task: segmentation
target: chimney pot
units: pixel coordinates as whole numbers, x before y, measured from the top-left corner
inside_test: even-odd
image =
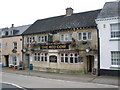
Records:
[[[13,23],[11,27],[14,27],[14,25]]]

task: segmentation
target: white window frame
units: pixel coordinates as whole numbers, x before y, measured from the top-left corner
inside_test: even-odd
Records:
[[[110,24],[110,35],[111,39],[120,39],[120,23],[113,23],[115,24]],[[116,25],[116,27],[113,26]],[[116,35],[117,33],[118,35],[119,36]]]
[[[92,40],[92,32],[79,32],[78,35],[78,41],[82,41],[83,39],[83,41]],[[86,39],[83,38],[86,37]],[[84,36],[84,34],[85,34],[85,35]],[[89,36],[90,36],[90,37],[89,38]]]
[[[61,63],[65,63],[75,64],[79,63],[78,60],[78,53],[76,57],[75,55],[76,53],[68,53],[70,54],[66,53],[62,53],[60,55],[60,59],[63,58],[63,62],[62,61],[61,59]],[[70,60],[71,56],[73,59],[73,63],[70,62]],[[67,56],[68,60],[67,62],[65,61]],[[77,58],[77,62],[75,62],[75,58]],[[68,54],[68,56],[65,55]],[[63,54],[63,56],[61,55]],[[72,56],[70,55],[72,54]]]
[[[111,51],[111,66],[114,67],[120,67],[120,51]]]
[[[34,53],[34,61],[48,62],[47,61],[47,53]],[[43,57],[43,61],[42,59]]]
[[[46,35],[40,35],[42,36],[38,36],[38,42],[43,43],[43,42],[47,42],[48,38]],[[45,38],[46,38],[46,39],[45,40]]]
[[[66,34],[61,34],[60,37],[60,41],[72,41],[73,35],[73,33],[64,33]]]
[[[33,36],[25,38],[27,39],[27,43],[33,43],[31,42],[35,41],[35,37]]]
[[[61,52],[60,57],[62,63],[68,63],[69,61],[69,54],[67,53],[62,53]],[[68,58],[68,61],[66,62],[66,58]],[[63,57],[63,62],[62,61],[61,57],[62,59]],[[61,55],[63,54],[63,56]],[[67,57],[66,55],[67,54]]]
[[[17,42],[13,42],[13,49],[17,50]]]

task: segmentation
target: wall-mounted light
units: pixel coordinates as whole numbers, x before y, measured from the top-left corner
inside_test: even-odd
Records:
[[[87,53],[91,51],[91,48],[89,47],[85,49],[87,50],[86,51]]]

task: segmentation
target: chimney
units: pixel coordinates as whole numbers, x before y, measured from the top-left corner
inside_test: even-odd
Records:
[[[12,24],[11,27],[14,27],[14,24]]]
[[[73,13],[73,9],[70,7],[66,9],[66,16],[71,16]]]

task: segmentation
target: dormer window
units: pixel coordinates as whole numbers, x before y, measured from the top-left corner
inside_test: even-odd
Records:
[[[5,31],[5,35],[8,36],[9,34],[9,32],[7,31]]]

